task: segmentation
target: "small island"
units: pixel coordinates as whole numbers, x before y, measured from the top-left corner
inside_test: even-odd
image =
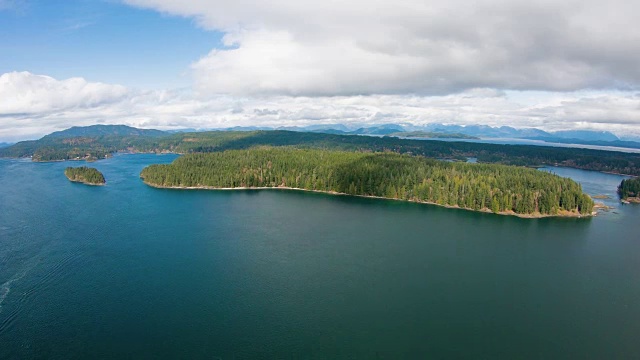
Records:
[[[622,201],[626,203],[640,203],[640,178],[633,178],[631,179],[626,179],[622,181],[618,188],[618,193]]]
[[[65,176],[72,182],[77,182],[89,185],[104,185],[106,182],[104,177],[102,173],[96,169],[84,166],[80,167],[67,167],[64,172]]]
[[[419,156],[403,155],[392,153],[350,152],[280,147],[276,148],[263,147],[244,150],[229,150],[223,152],[188,154],[167,165],[150,165],[139,174],[147,185],[160,188],[229,190],[256,189],[287,189],[400,200],[438,205],[463,209],[524,217],[568,216],[577,217],[593,215],[594,202],[575,181],[545,172],[522,167],[488,164],[475,164],[444,162]]]

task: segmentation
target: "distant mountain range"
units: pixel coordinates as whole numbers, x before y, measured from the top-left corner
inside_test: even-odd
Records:
[[[534,128],[514,128],[509,126],[493,127],[485,125],[449,125],[437,123],[433,123],[422,126],[407,124],[387,124],[371,126],[348,126],[341,124],[333,124],[315,125],[303,127],[237,127],[221,129],[209,129],[214,130],[252,131],[259,130],[282,130],[323,133],[344,135],[403,136],[399,134],[422,132],[432,134],[431,138],[471,139],[476,138],[501,138],[536,140],[553,143],[593,145],[633,148],[640,148],[640,142],[629,139],[622,140],[614,134],[607,131],[573,130],[550,132]]]
[[[549,132],[534,128],[515,128],[508,126],[495,127],[484,125],[449,125],[437,123],[432,123],[421,126],[409,124],[386,124],[370,126],[363,125],[325,124],[300,127],[295,126],[287,127],[260,127],[254,126],[217,129],[195,129],[191,128],[166,131],[150,129],[141,129],[123,125],[95,125],[83,127],[74,127],[46,135],[43,139],[102,136],[114,135],[119,136],[136,136],[159,137],[175,133],[209,131],[245,131],[268,130],[283,130],[303,132],[310,132],[343,135],[393,136],[398,137],[416,137],[419,133],[429,134],[425,138],[475,139],[480,138],[520,139],[537,140],[552,143],[592,145],[632,148],[640,148],[640,142],[631,140],[627,137],[623,140],[609,131],[573,130]],[[12,144],[0,143],[0,147],[6,147]]]
[[[619,141],[620,139],[614,134],[610,132],[604,131],[576,130],[549,132],[534,128],[525,128],[517,129],[509,126],[493,127],[485,125],[469,125],[465,126],[455,125],[429,124],[423,127],[428,131],[437,132],[457,133],[484,138],[508,138],[531,139],[549,141],[553,141],[557,139],[573,139],[587,141]]]
[[[577,130],[573,130],[569,131],[561,131],[553,132],[552,136],[567,139],[580,139],[594,141],[618,141],[620,140],[617,136],[610,132],[606,131],[599,131]]]
[[[437,123],[433,123],[421,126],[406,124],[386,124],[370,126],[365,125],[359,126],[349,126],[342,124],[328,124],[299,127],[295,126],[285,127],[257,127],[253,126],[245,127],[240,126],[220,129],[206,129],[210,130],[237,131],[272,130],[282,130],[336,134],[365,135],[387,135],[397,133],[420,131],[430,133],[461,135],[483,138],[502,138],[529,139],[549,141],[567,139],[572,139],[584,141],[622,141],[614,134],[607,131],[573,130],[550,132],[534,128],[514,128],[509,126],[493,127],[485,125],[449,125]],[[174,130],[174,132],[194,131],[195,129]]]
[[[605,171],[623,174],[640,175],[640,154],[627,151],[602,151],[614,149],[590,149],[586,146],[571,147],[550,143],[546,146],[533,146],[545,144],[513,139],[469,139],[470,135],[459,134],[475,128],[485,134],[498,132],[502,134],[539,133],[536,129],[517,130],[509,127],[494,128],[481,126],[456,128],[444,128],[444,131],[458,130],[457,134],[418,130],[411,130],[417,127],[404,124],[387,124],[377,126],[301,129],[297,131],[260,131],[243,133],[221,130],[205,132],[173,133],[164,131],[138,129],[126,126],[110,126],[104,125],[73,128],[48,135],[38,140],[21,141],[8,147],[0,148],[0,158],[29,158],[38,162],[69,160],[91,160],[105,159],[118,152],[143,153],[203,153],[235,149],[244,149],[256,146],[292,146],[334,149],[349,151],[390,151],[420,155],[439,159],[466,160],[470,157],[475,158],[480,162],[527,166],[558,165],[590,170]],[[640,148],[640,143],[618,141],[594,141],[599,144],[611,146],[619,143]],[[564,136],[584,136],[585,132],[569,134]],[[447,141],[428,141],[424,138],[443,139]],[[563,141],[575,143],[582,140],[566,139]],[[340,132],[349,134],[327,134],[321,132]],[[585,135],[607,136],[601,133]],[[431,125],[434,129],[443,127]]]
[[[12,143],[0,142],[0,148],[7,147],[13,145]]]

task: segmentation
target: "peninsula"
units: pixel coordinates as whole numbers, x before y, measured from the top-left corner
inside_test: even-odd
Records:
[[[434,204],[471,210],[527,217],[566,216],[588,216],[592,214],[594,204],[591,198],[582,192],[581,186],[572,180],[548,173],[527,168],[490,164],[474,164],[445,162],[419,156],[403,155],[389,152],[381,153],[333,151],[329,150],[261,147],[251,149],[186,155],[167,165],[150,165],[139,174],[146,184],[159,188],[220,189],[281,188],[370,197],[393,199]]]
[[[96,169],[83,166],[81,167],[67,167],[64,172],[65,176],[72,182],[77,182],[89,185],[104,185],[106,182],[103,174]]]

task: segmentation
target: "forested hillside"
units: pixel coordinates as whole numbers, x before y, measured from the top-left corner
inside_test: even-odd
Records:
[[[89,126],[75,126],[65,130],[57,131],[45,136],[44,139],[51,138],[65,138],[80,137],[103,136],[137,136],[158,137],[168,135],[165,132],[153,129],[141,129],[124,125],[91,125]]]
[[[74,159],[102,159],[117,151],[134,152],[171,152],[184,154],[213,152],[231,149],[244,149],[262,145],[275,146],[289,146],[301,148],[314,148],[335,150],[380,152],[387,151],[445,159],[465,159],[473,156],[480,162],[527,166],[556,165],[583,169],[635,175],[640,175],[640,154],[584,149],[518,145],[504,145],[468,142],[449,142],[443,141],[402,139],[393,137],[380,137],[296,132],[288,131],[253,131],[247,132],[214,131],[206,132],[167,134],[163,136],[131,136],[109,135],[74,137],[70,138],[58,137],[45,137],[39,140],[21,142],[7,148],[0,149],[0,156],[9,157],[32,157],[34,161],[48,161]]]
[[[474,210],[488,210],[498,213],[557,215],[590,214],[594,204],[590,197],[582,192],[580,185],[569,179],[527,168],[484,164],[451,163],[417,156],[402,155],[394,153],[372,153],[283,148],[255,148],[250,150],[240,150],[201,154],[190,154],[177,159],[170,165],[151,165],[142,171],[141,176],[147,184],[158,187],[198,187],[221,188],[252,187],[284,187],[425,202],[458,207]]]

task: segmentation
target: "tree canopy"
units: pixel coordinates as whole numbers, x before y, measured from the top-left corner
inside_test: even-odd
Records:
[[[640,197],[640,178],[634,178],[630,179],[626,179],[622,181],[618,188],[618,193],[621,199],[625,200],[631,197]]]
[[[97,169],[84,166],[80,167],[67,167],[64,172],[65,176],[71,181],[76,182],[80,182],[93,185],[101,185],[106,183],[105,179],[102,173],[97,170]]]
[[[440,161],[419,156],[403,155],[391,152],[381,153],[350,152],[313,149],[278,148],[262,147],[250,149],[185,155],[166,165],[152,165],[141,171],[141,176],[147,184],[159,187],[206,187],[213,188],[282,187],[398,199],[460,207],[466,209],[521,214],[560,215],[569,213],[578,214],[590,214],[594,204],[590,197],[582,192],[580,185],[570,179],[528,168],[489,164],[473,164]]]
[[[300,148],[312,148],[351,151],[381,152],[386,151],[437,158],[456,159],[477,158],[479,162],[526,166],[557,165],[589,170],[612,172],[621,174],[640,175],[640,154],[598,150],[525,145],[506,145],[468,142],[455,142],[402,139],[393,137],[383,137],[283,131],[212,131],[190,133],[168,134],[161,136],[107,134],[98,136],[46,137],[39,140],[21,142],[0,150],[0,157],[32,157],[34,161],[46,161],[76,159],[102,159],[115,152],[172,152],[181,154],[223,151],[233,149],[244,149],[262,145],[275,146],[294,146]]]

